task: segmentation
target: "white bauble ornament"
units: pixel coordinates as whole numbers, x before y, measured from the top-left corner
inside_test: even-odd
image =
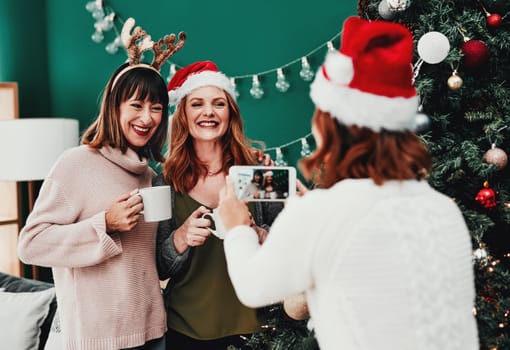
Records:
[[[395,11],[391,10],[386,0],[381,0],[378,7],[378,12],[381,17],[382,18],[386,20],[392,20],[395,16]]]
[[[450,44],[448,38],[443,34],[436,31],[432,31],[425,34],[419,39],[417,47],[418,52],[421,59],[427,63],[432,64],[436,64],[444,60],[448,54],[450,49]]]
[[[406,10],[409,6],[410,5],[410,1],[408,0],[386,0],[390,9],[390,10],[397,11],[402,11]]]
[[[289,317],[296,320],[302,320],[306,319],[309,315],[307,303],[306,298],[304,293],[300,293],[284,298],[283,305],[284,310]]]

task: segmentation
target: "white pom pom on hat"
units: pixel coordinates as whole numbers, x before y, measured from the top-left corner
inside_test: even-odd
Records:
[[[358,17],[350,17],[344,22],[340,51],[328,53],[311,86],[310,96],[317,108],[329,113],[345,125],[356,125],[378,131],[382,129],[396,131],[413,130],[418,104],[418,98],[412,79],[413,73],[412,69],[413,39],[409,30],[400,24],[383,21],[367,21]]]

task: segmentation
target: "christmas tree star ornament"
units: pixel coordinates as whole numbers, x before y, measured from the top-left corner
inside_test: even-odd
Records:
[[[506,153],[501,148],[495,147],[497,146],[493,143],[488,151],[484,154],[483,159],[486,163],[496,165],[499,169],[500,170],[506,167],[506,166],[508,162],[508,157]]]

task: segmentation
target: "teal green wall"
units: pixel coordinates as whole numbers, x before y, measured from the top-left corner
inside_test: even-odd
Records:
[[[186,46],[171,59],[180,67],[197,60],[211,59],[229,76],[249,75],[278,68],[307,54],[339,33],[343,21],[347,16],[356,14],[357,1],[319,0],[313,2],[289,0],[260,0],[256,2],[195,0],[187,1],[147,0],[142,1],[113,0],[104,2],[123,19],[132,17],[156,39],[170,32],[186,31],[188,38]],[[105,45],[114,39],[114,32],[106,32],[104,43],[96,44],[90,38],[94,31],[92,15],[84,9],[87,1],[67,0],[0,0],[0,31],[3,35],[0,47],[0,81],[18,81],[20,85],[20,111],[22,116],[48,116],[78,118],[82,130],[96,117],[102,90],[112,71],[127,58],[122,50],[114,56],[104,50]],[[308,95],[309,84],[299,79],[300,61],[284,69],[291,86],[289,92],[281,93],[275,89],[276,72],[259,77],[266,94],[260,101],[249,96],[251,77],[236,81],[241,94],[238,100],[246,125],[246,132],[250,138],[264,141],[267,147],[280,146],[308,134],[313,107]],[[292,165],[299,156],[300,143],[282,149]],[[325,48],[308,58],[314,71],[324,58]],[[164,65],[163,76],[168,74],[169,65]]]
[[[46,2],[33,0],[0,0],[0,82],[13,81],[18,82],[20,109],[19,107],[20,116],[45,116],[50,110],[50,95],[48,83],[48,60],[46,23]]]

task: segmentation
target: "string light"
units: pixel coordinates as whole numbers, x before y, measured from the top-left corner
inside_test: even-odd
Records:
[[[167,77],[167,82],[171,82],[170,81],[176,72],[176,65],[173,63],[170,64],[169,75]]]
[[[312,56],[325,47],[330,51],[336,51],[333,42],[340,37],[341,33],[338,33],[331,38],[318,46],[304,55],[281,66],[264,71],[242,75],[230,76],[230,80],[235,89],[236,99],[240,95],[235,82],[248,78],[252,80],[252,86],[250,90],[250,95],[256,99],[261,99],[265,93],[258,77],[276,73],[277,79],[275,86],[282,93],[288,91],[290,84],[286,78],[284,73],[284,69],[295,64],[300,63],[301,67],[299,74],[302,80],[309,82],[314,78],[314,73],[307,58]],[[121,45],[120,32],[118,28],[122,28],[124,21],[111,7],[107,6],[103,0],[91,0],[85,4],[86,11],[90,12],[94,21],[94,32],[91,37],[94,42],[99,43],[103,42],[104,38],[104,32],[114,31],[116,37],[112,41],[105,45],[105,51],[112,55],[117,54]],[[306,135],[279,146],[267,148],[265,152],[277,152],[276,157],[280,156],[280,160],[283,164],[287,164],[282,151],[286,148],[297,142],[301,142],[301,156],[305,157],[311,153],[309,144],[306,139],[312,134],[310,133]],[[169,73],[166,79],[169,81],[178,69],[185,67],[169,60],[164,63],[170,65]]]
[[[261,87],[258,77],[258,75],[253,75],[252,80],[252,86],[249,92],[252,97],[256,99],[260,99],[263,97],[264,93],[263,89]]]
[[[290,85],[288,81],[286,79],[282,68],[278,68],[277,71],[277,81],[275,84],[275,88],[276,86],[277,90],[283,93],[287,91],[289,89]]]
[[[105,45],[105,51],[109,54],[117,54],[120,46],[119,28],[123,26],[124,20],[118,16],[111,7],[105,5],[106,1],[98,0],[93,0],[86,3],[85,9],[92,14],[92,16],[96,21],[94,25],[95,31],[91,37],[93,41],[99,44],[103,42],[104,38],[104,33],[114,28],[116,35],[115,40]],[[256,73],[252,73],[234,76],[229,76],[236,81],[247,79],[252,79],[252,88],[254,78],[258,79],[264,76],[276,73],[277,77],[280,70],[282,71],[288,67],[301,62],[301,68],[299,75],[303,80],[308,82],[312,80],[314,76],[314,71],[308,61],[308,57],[312,56],[320,50],[327,46],[328,51],[334,51],[333,41],[339,38],[342,33],[338,33],[331,38],[304,55],[281,66]],[[277,81],[275,87],[281,92],[287,91],[290,86],[284,75],[285,80]],[[256,99],[262,98],[263,92],[262,84],[259,79],[258,85],[253,94],[250,92],[251,96]],[[169,60],[164,64],[174,64],[177,70],[186,65],[179,65]],[[260,80],[265,81],[265,79]]]
[[[300,77],[304,80],[306,81],[310,81],[312,80],[314,76],[314,72],[313,72],[307,59],[307,57],[302,57],[301,60],[302,67],[300,72],[299,73]]]
[[[234,91],[236,99],[239,98],[240,94],[236,84],[235,78],[230,78],[230,81],[233,87],[234,87]]]
[[[276,154],[275,165],[278,166],[287,166],[288,164],[283,157],[283,154],[280,147],[277,147],[276,150]]]

